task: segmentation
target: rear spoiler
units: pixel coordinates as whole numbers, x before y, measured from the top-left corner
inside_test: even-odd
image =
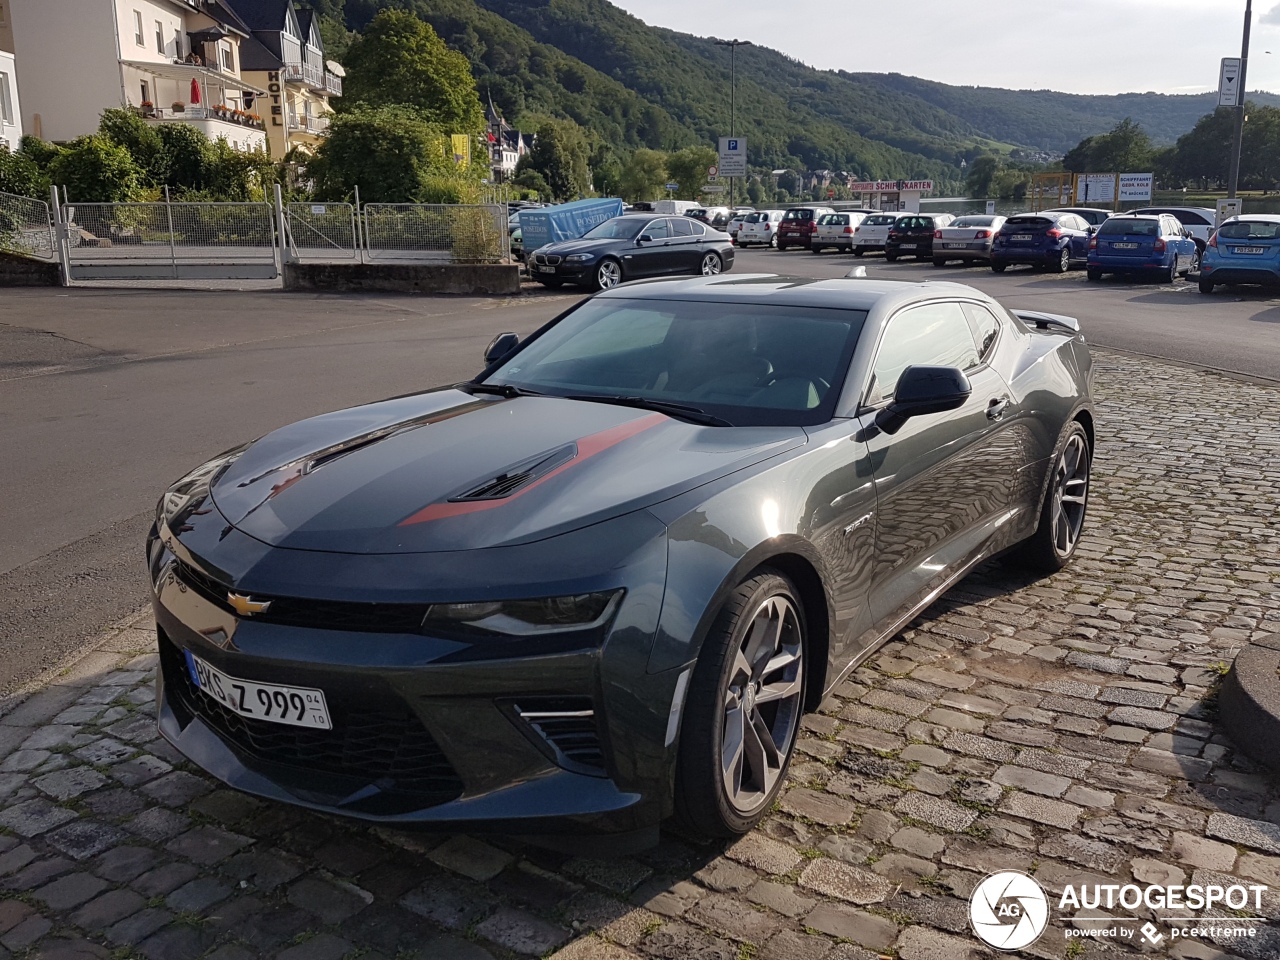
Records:
[[[1012,313],[1020,319],[1038,329],[1044,330],[1055,328],[1076,334],[1080,332],[1080,325],[1078,320],[1071,317],[1037,311],[1023,310],[1013,310]]]

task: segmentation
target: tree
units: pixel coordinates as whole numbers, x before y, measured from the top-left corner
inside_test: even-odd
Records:
[[[545,178],[538,171],[531,169],[525,169],[516,176],[512,182],[515,186],[536,192],[539,199],[545,202],[550,202],[553,198],[551,189]]]
[[[147,181],[151,183],[165,183],[167,178],[167,160],[164,143],[156,128],[132,110],[114,108],[104,110],[100,120],[99,133],[127,150],[143,172]]]
[[[203,132],[193,126],[183,123],[167,123],[160,126],[158,131],[163,150],[162,168],[163,174],[160,182],[174,188],[190,191],[203,191],[208,188],[210,171],[213,161],[210,142]]]
[[[50,163],[49,172],[52,182],[66,187],[69,199],[84,202],[114,203],[136,200],[141,188],[142,173],[128,151],[104,136],[95,134],[79,138],[73,142]]]
[[[667,158],[663,153],[645,148],[638,148],[628,159],[622,170],[620,186],[623,198],[631,202],[651,200],[661,195],[667,178]]]
[[[1000,159],[993,155],[984,155],[978,157],[969,165],[968,174],[965,181],[965,189],[967,196],[977,198],[986,198],[992,196],[993,185],[996,175],[1000,172],[1001,164]]]
[[[561,202],[578,198],[592,188],[588,162],[588,143],[584,130],[572,121],[547,118],[538,127],[533,148],[521,160],[517,167],[517,175],[531,169],[541,174],[548,185],[554,199]]]
[[[1106,133],[1086,138],[1063,157],[1063,168],[1073,173],[1144,172],[1151,170],[1154,161],[1155,151],[1152,141],[1139,124],[1127,117]]]
[[[594,191],[601,196],[615,196],[620,193],[621,185],[622,166],[613,150],[605,144],[599,144],[592,156],[590,164]]]
[[[709,167],[716,165],[719,159],[716,151],[709,147],[694,146],[685,148],[670,155],[667,160],[667,171],[671,180],[680,184],[676,195],[685,199],[697,200],[708,175]]]
[[[335,116],[329,132],[306,169],[315,182],[317,197],[333,200],[350,200],[357,185],[363,201],[388,203],[475,202],[479,195],[478,164],[465,171],[454,163],[448,137],[440,127],[424,120],[421,114],[408,106],[358,106]]]
[[[438,125],[447,133],[480,134],[484,126],[484,115],[467,58],[444,44],[433,28],[412,14],[398,10],[385,10],[376,16],[363,33],[351,43],[346,53],[344,66],[347,72],[340,110],[354,109],[360,103],[376,106],[406,104],[419,110],[427,121]]]

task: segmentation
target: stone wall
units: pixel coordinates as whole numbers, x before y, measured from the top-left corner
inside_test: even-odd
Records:
[[[62,283],[59,264],[36,260],[0,252],[0,287],[58,286]]]
[[[514,295],[520,292],[519,266],[515,264],[286,264],[284,268],[284,286],[287,291],[348,292],[382,292],[473,295]]]

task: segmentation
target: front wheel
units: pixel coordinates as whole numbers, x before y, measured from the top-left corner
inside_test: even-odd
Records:
[[[563,285],[564,281],[560,280],[538,280],[541,284],[550,289],[558,289]]]
[[[1199,274],[1201,265],[1201,255],[1197,247],[1191,258],[1185,275]]]
[[[682,825],[696,836],[731,837],[749,832],[767,813],[781,788],[793,753],[804,705],[806,625],[798,594],[788,578],[765,569],[740,584],[725,603],[703,645],[685,701],[676,780],[675,813]]]
[[[717,253],[711,252],[705,255],[701,261],[700,270],[701,276],[712,276],[719,275],[723,269],[723,263],[720,257]]]
[[[1090,486],[1091,456],[1087,433],[1079,421],[1073,421],[1068,425],[1060,451],[1054,460],[1037,530],[1018,550],[1018,557],[1034,568],[1046,572],[1054,572],[1063,568],[1071,561],[1078,546],[1084,523]]]
[[[618,261],[611,259],[605,259],[598,266],[594,275],[594,282],[596,289],[605,290],[618,286],[623,280],[622,268]]]
[[[1176,284],[1179,278],[1179,274],[1176,254],[1171,258],[1171,262],[1167,277],[1167,282],[1171,284]]]

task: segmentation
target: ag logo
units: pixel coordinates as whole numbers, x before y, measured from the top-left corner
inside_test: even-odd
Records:
[[[989,875],[974,889],[970,903],[971,924],[976,935],[987,944],[1001,950],[1019,950],[1035,942],[1047,927],[1049,911],[1048,899],[1042,887],[1028,875],[1015,871],[1004,871]]]

